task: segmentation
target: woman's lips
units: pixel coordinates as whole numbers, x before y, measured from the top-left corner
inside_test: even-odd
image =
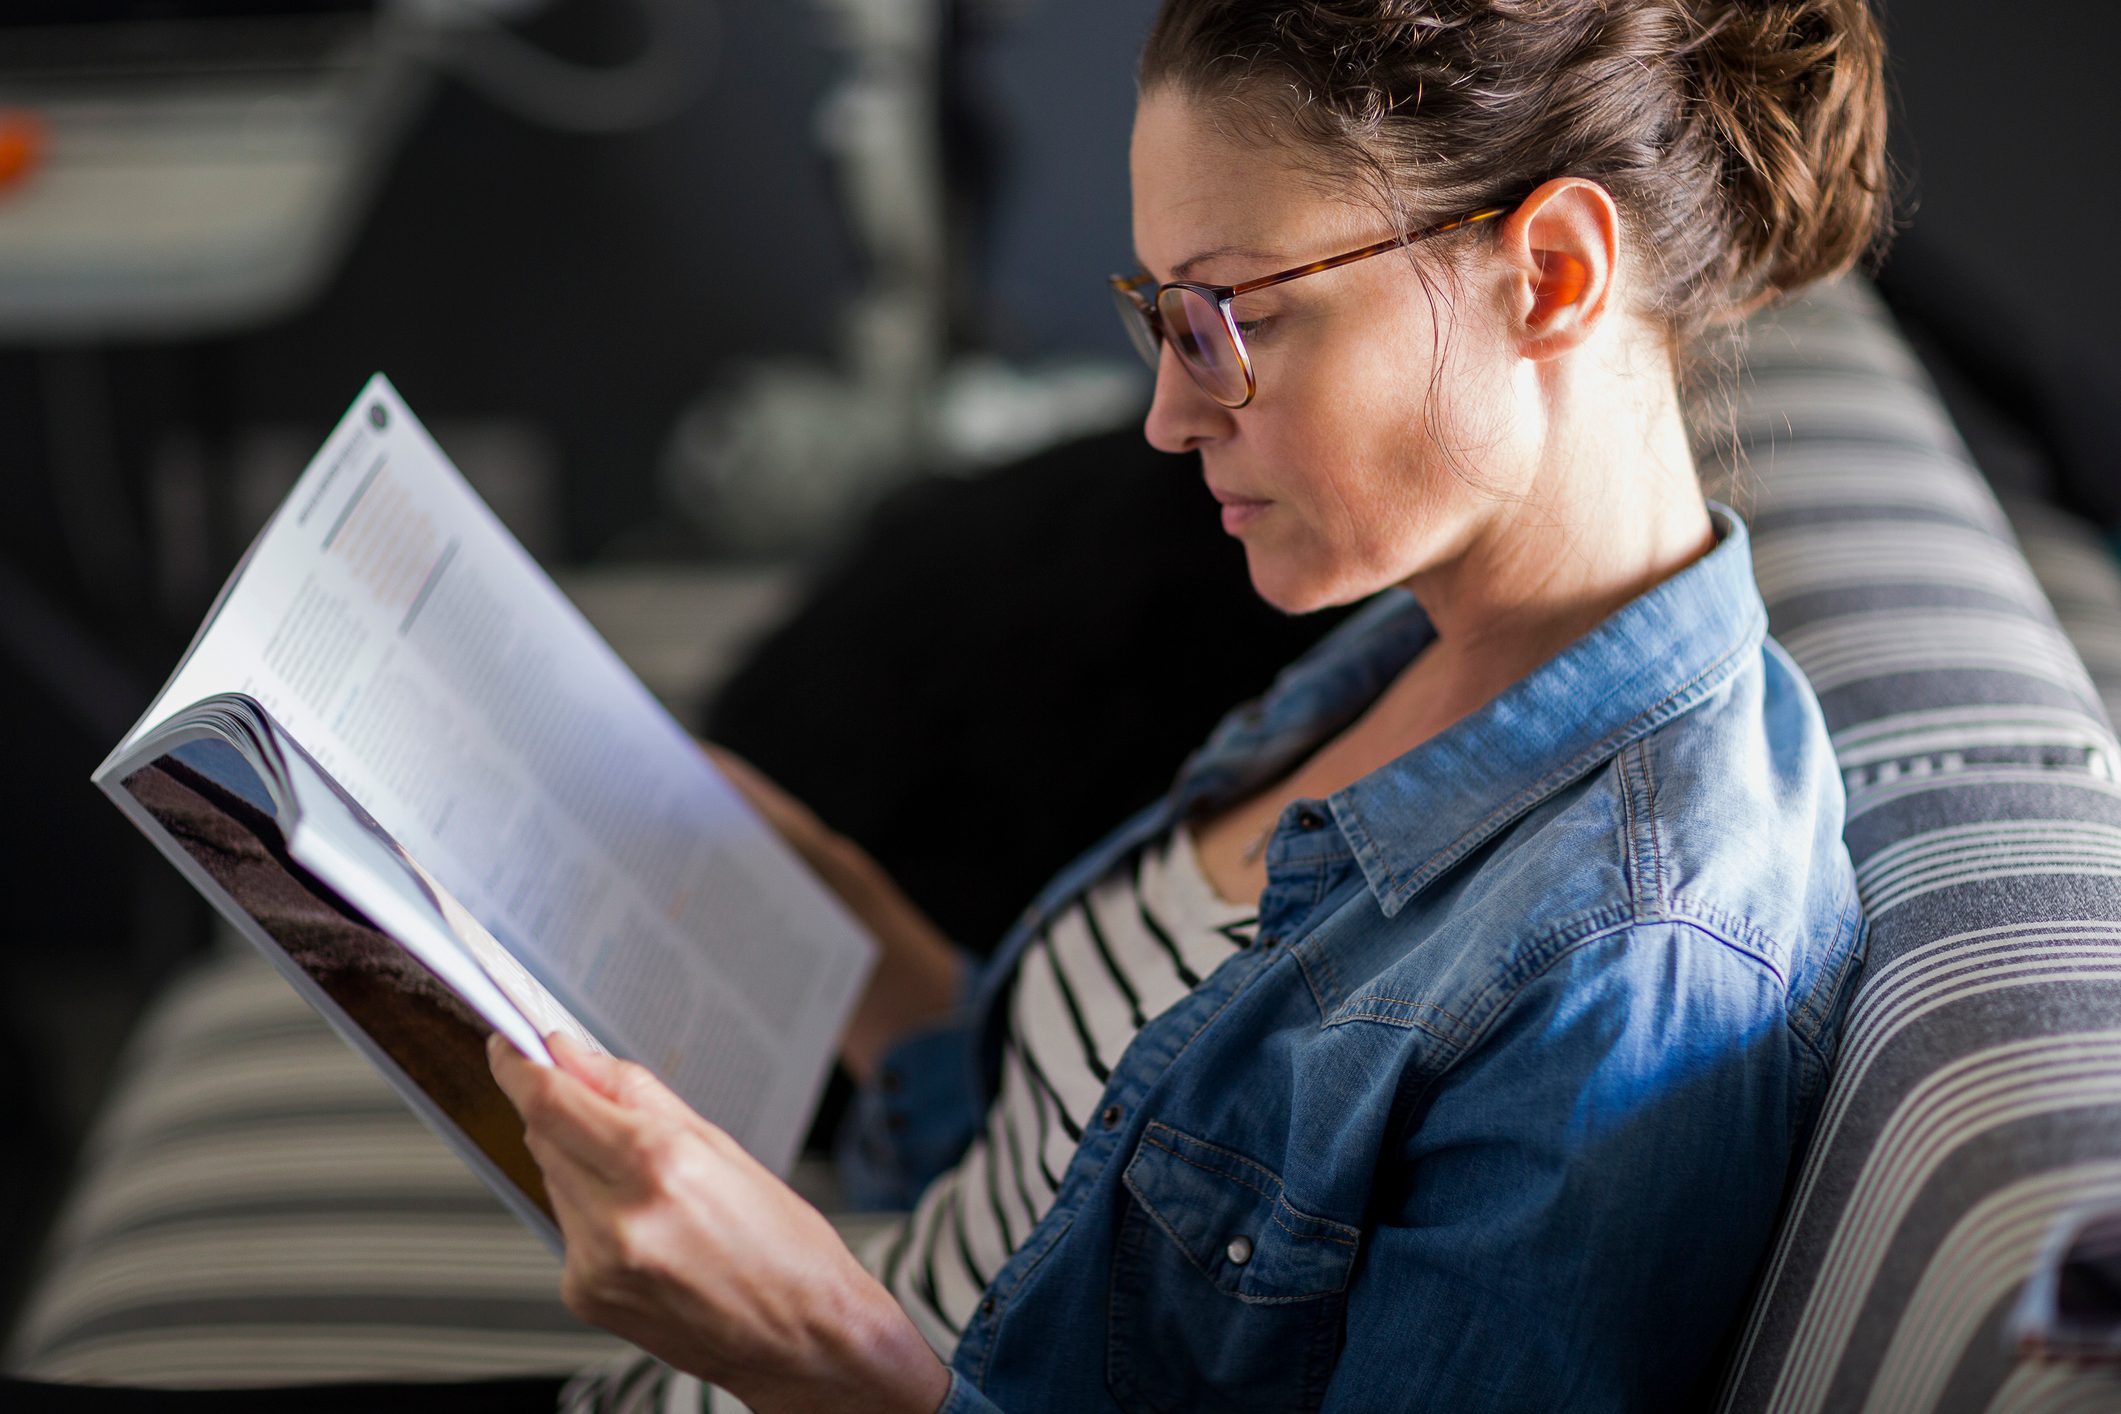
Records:
[[[1247,497],[1210,486],[1209,490],[1221,507],[1222,526],[1226,533],[1234,535],[1265,512],[1273,504],[1269,500]]]

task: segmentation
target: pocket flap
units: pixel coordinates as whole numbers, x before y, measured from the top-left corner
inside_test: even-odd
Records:
[[[1280,1178],[1269,1169],[1229,1149],[1187,1135],[1160,1122],[1151,1122],[1122,1178],[1144,1211],[1194,1265],[1224,1292],[1249,1302],[1300,1301],[1343,1291],[1350,1276],[1360,1236],[1358,1228],[1305,1213],[1287,1201]]]

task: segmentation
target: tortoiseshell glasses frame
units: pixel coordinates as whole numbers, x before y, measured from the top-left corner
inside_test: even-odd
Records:
[[[1258,383],[1250,354],[1232,308],[1233,300],[1247,293],[1336,268],[1509,214],[1515,204],[1486,207],[1418,230],[1238,284],[1217,286],[1188,280],[1155,284],[1148,274],[1109,277],[1119,313],[1136,347],[1153,371],[1159,364],[1162,344],[1169,341],[1195,383],[1225,407],[1244,408],[1255,397]]]

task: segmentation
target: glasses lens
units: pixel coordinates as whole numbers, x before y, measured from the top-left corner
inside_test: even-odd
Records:
[[[1136,350],[1153,371],[1160,361],[1160,342],[1149,311],[1139,298],[1126,289],[1114,284],[1112,293],[1121,320]]]
[[[1178,287],[1165,289],[1159,299],[1158,310],[1166,337],[1201,387],[1220,402],[1232,407],[1245,403],[1249,393],[1246,368],[1218,305],[1195,291]]]

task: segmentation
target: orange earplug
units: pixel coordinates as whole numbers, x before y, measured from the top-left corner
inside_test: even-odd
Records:
[[[1549,251],[1539,253],[1540,279],[1536,297],[1537,308],[1542,315],[1572,305],[1581,298],[1588,282],[1588,267],[1575,256]]]
[[[42,151],[44,135],[42,122],[35,113],[19,110],[0,110],[0,192],[22,181],[36,165]]]

